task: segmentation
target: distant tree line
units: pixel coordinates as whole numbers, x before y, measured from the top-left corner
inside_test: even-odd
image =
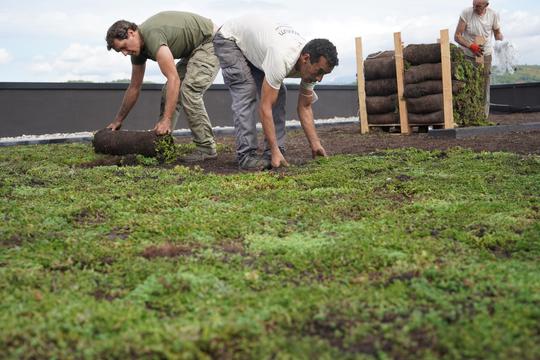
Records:
[[[510,84],[521,83],[540,82],[540,65],[517,65],[513,74],[507,73],[498,73],[495,66],[492,73],[492,84]],[[105,83],[129,83],[131,79],[118,79]],[[93,83],[93,81],[79,80],[68,80],[67,83]],[[348,82],[342,85],[357,85],[356,81],[352,82]],[[155,84],[155,82],[149,81],[143,81],[147,84]]]
[[[517,65],[513,74],[505,73],[499,74],[495,66],[492,72],[492,84],[512,84],[521,83],[540,82],[540,65]]]

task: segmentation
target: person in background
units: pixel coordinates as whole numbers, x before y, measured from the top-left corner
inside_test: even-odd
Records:
[[[477,57],[483,57],[485,86],[485,110],[486,118],[489,114],[490,100],[490,80],[492,60],[492,37],[499,41],[503,41],[503,35],[501,31],[500,20],[499,15],[489,7],[489,2],[486,0],[473,0],[473,6],[465,9],[461,14],[455,33],[455,40],[463,49],[468,60],[475,63]],[[482,40],[480,43],[478,39]]]
[[[162,91],[160,118],[154,128],[157,135],[170,134],[175,127],[181,107],[186,114],[196,148],[197,149],[183,160],[190,162],[217,158],[215,139],[210,121],[203,102],[203,95],[213,82],[219,70],[219,63],[214,53],[212,41],[217,28],[210,19],[189,12],[167,11],[154,15],[138,26],[134,23],[123,20],[116,21],[107,31],[106,40],[108,50],[114,49],[126,56],[131,56],[132,70],[130,83],[114,121],[107,127],[113,131],[119,129],[138,99],[143,81],[147,58],[157,62],[161,71],[167,80]],[[181,59],[175,66],[175,59]]]
[[[325,75],[330,73],[338,63],[336,47],[327,39],[315,39],[308,42],[291,26],[274,22],[265,17],[249,15],[225,22],[214,38],[214,48],[220,63],[224,80],[231,93],[233,117],[236,139],[237,160],[240,168],[247,170],[258,170],[289,165],[284,157],[285,147],[285,110],[287,90],[283,82],[285,78],[301,78],[297,107],[299,118],[310,145],[313,157],[327,155],[317,135],[313,118],[312,104],[318,99],[313,90],[316,82],[320,82]],[[257,109],[261,121],[265,137],[265,151],[262,157],[257,156],[257,145],[256,114]]]

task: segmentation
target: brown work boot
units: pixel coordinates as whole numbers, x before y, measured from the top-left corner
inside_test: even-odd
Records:
[[[264,170],[268,170],[272,168],[270,159],[260,158],[256,153],[252,153],[245,156],[239,164],[239,168],[242,170],[260,171]]]
[[[206,150],[202,150],[197,148],[191,153],[185,156],[183,160],[190,163],[193,162],[201,162],[212,159],[216,159],[217,158],[217,154],[216,150],[212,149],[207,151]]]

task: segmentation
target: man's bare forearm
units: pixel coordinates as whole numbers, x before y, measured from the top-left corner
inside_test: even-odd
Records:
[[[132,86],[129,86],[124,95],[122,103],[119,110],[116,115],[115,120],[116,121],[122,122],[127,116],[135,104],[138,98],[140,93],[140,89]]]
[[[264,134],[269,146],[270,150],[273,151],[279,150],[275,133],[275,129],[272,112],[272,108],[268,109],[267,110],[262,104],[259,109],[259,114]]]
[[[472,43],[466,40],[463,35],[466,29],[466,24],[463,19],[459,18],[458,24],[455,31],[454,40],[460,45],[464,47],[469,48],[472,44]]]
[[[311,106],[306,106],[300,105],[297,110],[302,127],[310,145],[312,148],[316,145],[320,145],[320,141],[315,127],[312,108]]]
[[[180,79],[177,77],[167,81],[167,92],[165,102],[165,106],[163,116],[160,120],[171,121],[176,108],[176,105],[178,101],[180,84]]]
[[[495,30],[494,32],[494,36],[497,41],[503,41],[504,37],[502,33],[499,28],[499,30]]]
[[[462,34],[456,34],[455,36],[455,40],[458,44],[467,48],[469,48],[470,47],[472,43],[466,40],[465,39]]]

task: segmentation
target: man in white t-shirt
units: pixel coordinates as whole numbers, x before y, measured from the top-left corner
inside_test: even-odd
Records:
[[[299,118],[310,145],[313,157],[326,155],[316,131],[313,119],[312,103],[318,98],[313,90],[316,82],[319,82],[338,65],[337,51],[334,45],[326,39],[317,39],[307,42],[291,26],[270,21],[266,18],[257,16],[244,16],[225,23],[214,37],[215,52],[219,60],[225,84],[229,87],[232,99],[233,118],[235,127],[237,159],[241,169],[256,170],[287,165],[284,155],[285,131],[285,107],[287,90],[283,82],[285,78],[301,78],[297,109]],[[257,148],[256,114],[257,108],[266,140],[265,152],[262,158],[257,156]]]
[[[468,59],[474,62],[477,57],[484,57],[485,96],[486,104],[485,112],[487,117],[489,115],[490,97],[490,80],[492,57],[492,37],[499,41],[503,41],[503,36],[501,32],[499,15],[494,11],[488,7],[490,3],[486,0],[473,0],[473,7],[466,8],[461,15],[455,33],[455,41],[461,45]],[[482,39],[483,44],[478,42],[478,36]]]

